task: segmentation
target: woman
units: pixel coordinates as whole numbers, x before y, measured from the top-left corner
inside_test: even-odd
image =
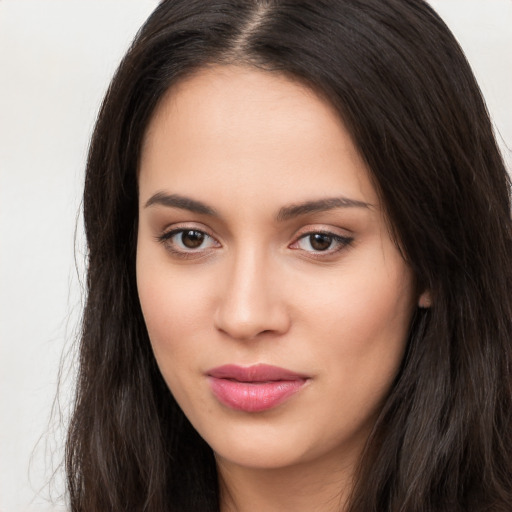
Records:
[[[512,507],[511,374],[511,239],[509,182],[480,93],[463,54],[441,19],[421,0],[275,1],[173,1],[162,2],[141,30],[113,80],[100,113],[89,154],[84,201],[86,231],[89,247],[88,298],[84,316],[76,407],[68,438],[67,469],[72,510],[180,510],[505,511]]]

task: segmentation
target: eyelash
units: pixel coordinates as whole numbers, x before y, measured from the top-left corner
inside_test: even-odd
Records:
[[[167,250],[177,257],[184,259],[199,258],[208,254],[210,249],[222,246],[219,242],[212,236],[203,230],[194,228],[180,227],[164,233],[157,237],[157,241],[163,244]],[[324,258],[337,253],[351,245],[354,238],[339,235],[328,231],[320,230],[312,230],[301,234],[293,243],[288,246],[291,250],[301,250],[298,243],[315,235],[320,235],[330,238],[330,242],[329,247],[324,250],[313,250],[309,251],[304,249],[304,252],[315,258]],[[208,240],[212,241],[215,245],[211,247],[194,249],[190,248],[178,249],[172,240],[175,236],[184,234],[188,232],[203,235],[204,241]],[[330,248],[334,243],[337,248]],[[309,245],[312,246],[310,238]]]
[[[323,258],[337,253],[351,245],[353,241],[353,238],[340,235],[328,231],[320,230],[313,230],[301,234],[289,247],[295,250],[300,250],[300,247],[292,247],[297,245],[303,240],[309,240],[309,244],[311,247],[311,237],[315,235],[319,235],[330,238],[330,243],[328,248],[324,250],[319,250],[305,251],[313,257],[318,258]],[[331,248],[332,245],[336,245],[336,248]]]
[[[194,233],[203,235],[205,240],[213,240],[217,246],[220,247],[220,243],[215,240],[215,238],[203,230],[190,227],[191,228],[183,227],[181,228],[176,228],[157,237],[158,241],[163,244],[165,248],[175,256],[180,258],[187,259],[196,258],[204,256],[205,249],[200,248],[195,250],[190,248],[186,249],[178,249],[172,240],[175,236],[186,233]]]

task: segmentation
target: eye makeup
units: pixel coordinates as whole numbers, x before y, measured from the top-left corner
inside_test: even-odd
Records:
[[[205,230],[192,226],[180,226],[169,230],[156,237],[157,241],[162,244],[171,255],[183,259],[195,259],[207,256],[214,250],[222,247],[221,243],[212,235]],[[335,255],[352,244],[354,237],[344,236],[325,229],[311,229],[307,231],[302,231],[288,247],[294,251],[300,251],[309,257],[320,259]]]

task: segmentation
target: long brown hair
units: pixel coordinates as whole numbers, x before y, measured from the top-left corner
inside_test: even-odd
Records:
[[[317,90],[338,110],[368,166],[387,213],[395,239],[421,286],[432,291],[432,307],[416,311],[404,361],[363,454],[349,506],[350,512],[512,511],[512,403],[511,350],[512,331],[510,182],[498,150],[483,99],[468,64],[455,39],[436,13],[422,0],[169,0],[161,2],[139,33],[115,75],[102,106],[90,146],[84,196],[84,213],[88,250],[87,301],[83,319],[75,410],[69,429],[66,457],[70,503],[73,512],[136,511],[218,511],[217,475],[212,451],[193,429],[168,390],[155,363],[140,308],[135,281],[135,254],[137,226],[137,170],[143,136],[149,121],[163,94],[180,79],[209,64],[243,64],[287,74]]]

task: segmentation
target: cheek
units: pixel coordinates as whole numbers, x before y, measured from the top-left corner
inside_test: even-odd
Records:
[[[137,249],[137,285],[139,297],[145,320],[152,339],[151,333],[156,334],[155,339],[159,338],[158,333],[166,332],[170,334],[180,329],[180,326],[193,326],[198,318],[198,313],[206,308],[209,283],[206,273],[185,265],[177,266],[170,263],[169,256],[163,247],[157,246],[148,233],[143,230],[139,234],[139,243]]]
[[[347,266],[330,285],[325,291],[308,294],[308,303],[302,305],[303,314],[309,318],[309,338],[317,339],[316,349],[320,360],[326,362],[330,369],[328,373],[334,379],[346,379],[354,389],[377,395],[385,393],[394,378],[403,358],[414,306],[413,280],[410,269],[405,265],[400,257],[386,259],[386,264],[375,265],[370,261],[357,260],[357,265]]]
[[[185,327],[192,331],[199,318],[199,313],[205,309],[204,298],[189,288],[180,286],[179,280],[158,276],[152,277],[150,273],[145,273],[138,278],[139,297],[145,320],[151,339],[158,339],[166,332],[166,338],[172,338],[180,332]]]
[[[331,295],[332,301],[316,303],[316,309],[310,309],[311,316],[324,320],[315,324],[320,328],[309,337],[315,336],[318,341],[315,353],[319,366],[323,364],[322,374],[325,378],[326,396],[330,396],[331,406],[319,408],[318,421],[333,422],[344,432],[367,432],[371,425],[391,387],[403,359],[412,313],[412,292],[406,269],[403,276],[398,272],[387,275],[376,271],[356,276],[352,274],[351,278],[344,281],[345,287],[338,287],[338,292]]]
[[[308,293],[297,294],[297,297],[302,298],[300,308],[301,314],[317,320],[316,325],[321,326],[324,331],[343,334],[342,339],[348,337],[355,339],[380,338],[378,334],[395,332],[395,337],[403,338],[399,335],[407,332],[414,302],[411,271],[401,262],[380,266],[358,260],[354,265],[348,265],[341,270],[335,269],[330,279],[321,287],[308,287]]]
[[[203,397],[195,396],[193,384],[198,375],[197,361],[202,357],[199,340],[205,336],[200,319],[205,308],[204,300],[190,284],[170,274],[168,269],[154,265],[148,265],[142,257],[138,263],[137,281],[140,301],[153,352],[158,366],[168,387],[183,410],[190,414],[188,403],[202,403]]]
[[[200,287],[198,276],[190,276],[187,272],[173,271],[164,252],[145,247],[142,243],[138,248],[137,257],[137,284],[140,303],[151,343],[157,362],[166,380],[176,375],[174,368],[189,368],[194,357],[194,338],[200,339],[204,334],[204,324],[201,320],[208,308],[207,292],[208,286],[203,279]]]
[[[354,338],[373,340],[377,343],[386,340],[392,345],[394,340],[401,341],[406,337],[412,311],[412,292],[407,275],[408,271],[404,271],[403,277],[394,271],[391,275],[384,275],[380,272],[369,273],[359,278],[352,289],[356,290],[344,299],[347,306],[340,315],[340,319],[349,329],[348,333]]]

